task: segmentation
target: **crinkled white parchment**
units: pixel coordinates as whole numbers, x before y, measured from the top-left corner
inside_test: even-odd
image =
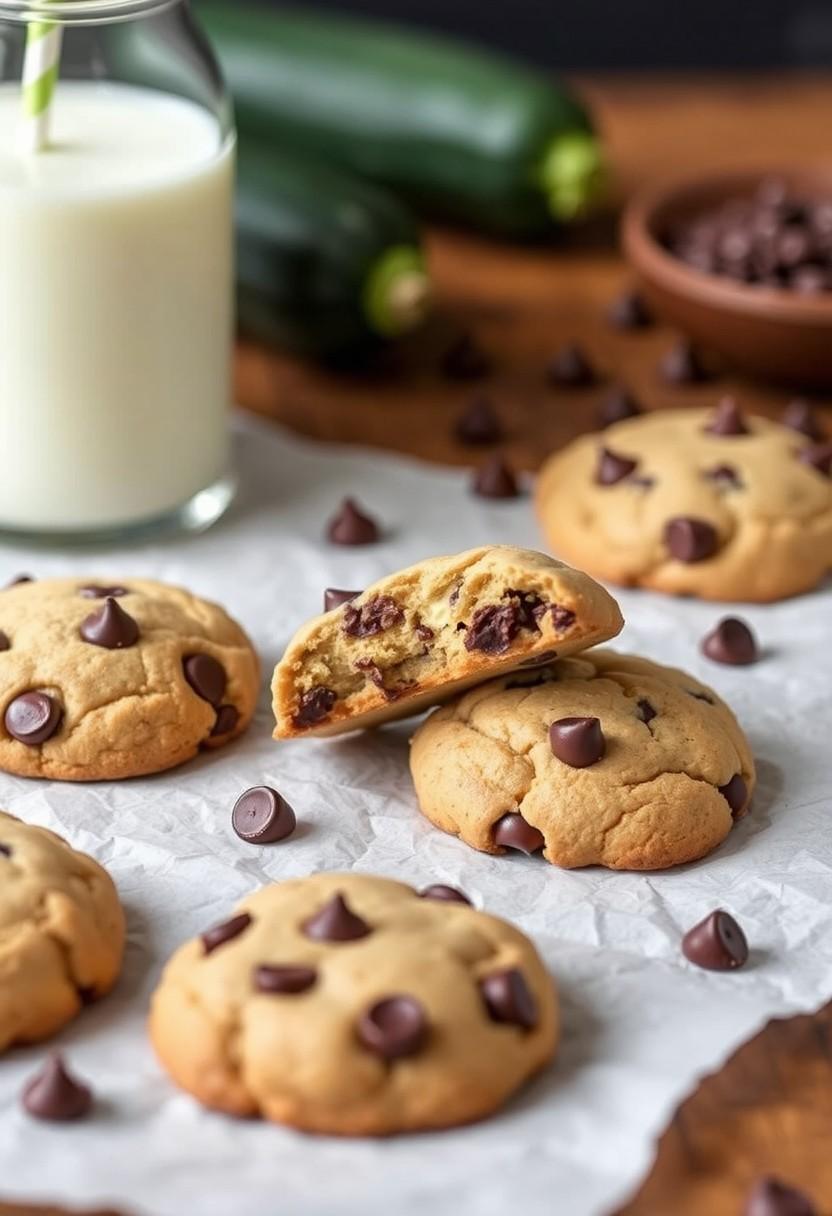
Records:
[[[128,913],[129,941],[124,977],[112,997],[86,1011],[56,1039],[100,1099],[94,1119],[77,1125],[40,1125],[21,1112],[19,1088],[45,1054],[45,1046],[11,1052],[0,1060],[0,1195],[116,1204],[142,1216],[471,1216],[603,1214],[625,1198],[649,1167],[656,1136],[690,1087],[772,1016],[816,1008],[832,995],[832,833],[830,829],[830,637],[832,590],[776,605],[742,608],[765,647],[765,659],[748,670],[717,666],[700,656],[697,642],[726,607],[632,592],[619,596],[628,624],[617,646],[689,669],[728,698],[750,735],[761,773],[753,811],[712,858],[663,875],[558,870],[535,858],[483,856],[427,824],[417,811],[407,771],[407,726],[334,741],[273,743],[266,685],[273,664],[296,626],[319,609],[324,586],[357,587],[415,560],[492,541],[540,544],[528,499],[494,504],[470,496],[465,475],[379,454],[309,445],[264,424],[240,419],[237,430],[241,493],[228,519],[201,537],[138,549],[77,554],[0,549],[0,582],[22,568],[41,575],[74,572],[112,578],[143,574],[180,583],[225,605],[248,629],[263,658],[264,690],[256,721],[240,741],[157,778],[77,786],[0,776],[0,807],[58,831],[110,868]],[[173,1088],[155,1061],[143,1028],[148,1001],[164,961],[179,943],[226,916],[237,900],[260,884],[323,869],[353,869],[424,883],[459,884],[485,909],[515,921],[536,940],[562,992],[566,1026],[558,1062],[496,1116],[474,1127],[381,1142],[314,1138],[277,1127],[210,1114]],[[748,968],[728,976],[693,969],[679,955],[681,933],[717,905],[737,915],[754,947]],[[229,812],[238,793],[256,783],[274,784],[296,808],[301,826],[291,841],[256,849],[233,836]],[[360,550],[323,544],[322,525],[346,493],[355,494],[390,529],[383,544]]]

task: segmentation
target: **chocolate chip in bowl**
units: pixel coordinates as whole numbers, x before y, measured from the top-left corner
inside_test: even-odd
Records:
[[[727,172],[651,186],[635,197],[626,209],[622,226],[622,244],[649,306],[662,319],[679,328],[695,343],[721,356],[730,365],[760,377],[801,386],[823,388],[832,383],[832,170],[820,166],[770,171]]]

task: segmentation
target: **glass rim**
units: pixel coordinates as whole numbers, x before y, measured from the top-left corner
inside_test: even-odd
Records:
[[[0,20],[7,20],[19,23],[46,22],[57,24],[89,24],[123,20],[171,7],[184,0],[0,0]]]

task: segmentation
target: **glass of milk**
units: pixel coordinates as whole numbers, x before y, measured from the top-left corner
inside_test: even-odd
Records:
[[[234,494],[229,452],[230,375],[233,321],[232,191],[235,142],[232,111],[215,61],[184,0],[0,0],[0,539],[68,541],[145,537],[170,528],[199,530],[219,518]],[[60,41],[59,74],[49,110],[49,136],[42,150],[31,149],[22,115],[22,83],[28,22],[47,21]]]

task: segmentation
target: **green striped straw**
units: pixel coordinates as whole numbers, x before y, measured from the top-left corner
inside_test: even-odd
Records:
[[[48,146],[54,93],[59,73],[62,33],[62,27],[59,23],[44,21],[29,21],[28,26],[22,80],[24,124],[26,146],[33,152],[40,152]]]

